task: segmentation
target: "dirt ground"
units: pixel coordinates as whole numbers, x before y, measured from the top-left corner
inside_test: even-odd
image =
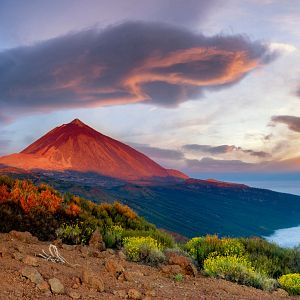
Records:
[[[146,300],[157,299],[189,299],[228,299],[232,300],[253,299],[300,299],[296,297],[290,297],[281,289],[271,293],[221,280],[209,278],[199,274],[195,277],[186,275],[182,281],[176,282],[173,277],[165,273],[160,269],[126,261],[123,252],[108,250],[100,252],[87,246],[73,246],[56,244],[60,254],[69,262],[64,264],[48,261],[37,256],[43,250],[48,253],[49,243],[38,241],[29,235],[16,233],[0,234],[0,300],[17,299],[126,299],[142,299]],[[60,284],[53,286],[48,284],[54,277]]]

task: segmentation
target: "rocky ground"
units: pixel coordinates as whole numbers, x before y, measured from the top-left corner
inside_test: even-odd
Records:
[[[297,299],[297,297],[289,297],[285,291],[280,290],[270,293],[221,280],[208,278],[198,273],[185,257],[174,255],[169,255],[169,264],[159,268],[152,267],[126,261],[125,256],[122,251],[116,251],[110,250],[100,251],[97,242],[88,246],[72,246],[55,243],[59,252],[68,263],[63,264],[46,260],[38,256],[43,250],[48,253],[49,243],[39,241],[28,233],[12,232],[8,234],[0,234],[0,300],[15,299],[126,299],[142,299],[146,300],[155,299],[231,299]],[[176,281],[173,276],[178,273],[185,274],[182,281]]]

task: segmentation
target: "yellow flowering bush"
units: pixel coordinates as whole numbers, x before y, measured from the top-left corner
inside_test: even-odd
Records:
[[[219,251],[222,255],[227,256],[243,256],[245,252],[245,248],[244,246],[239,240],[230,238],[225,238],[221,239],[221,246]]]
[[[282,275],[278,280],[279,283],[281,287],[285,290],[291,295],[300,295],[300,274],[298,273],[293,273],[295,274],[290,274]]]
[[[276,280],[269,278],[263,274],[256,272],[247,258],[242,256],[219,256],[215,254],[208,257],[204,262],[204,271],[210,276],[223,279],[258,288],[269,291],[275,289],[277,284]]]
[[[212,253],[223,256],[244,256],[245,252],[245,248],[243,244],[239,240],[230,238],[225,238],[219,239],[217,235],[208,235],[204,237],[199,237],[193,238],[186,243],[185,247],[188,253],[197,261],[199,266],[202,267],[204,260],[208,258]]]
[[[141,261],[152,265],[156,265],[164,260],[164,255],[161,251],[163,248],[160,243],[151,237],[126,237],[123,239],[123,243],[126,255],[131,260],[136,262]]]

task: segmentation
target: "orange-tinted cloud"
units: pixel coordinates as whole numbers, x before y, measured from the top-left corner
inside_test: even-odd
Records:
[[[179,103],[200,97],[203,91],[222,88],[236,83],[251,71],[267,63],[274,58],[275,53],[270,51],[268,47],[258,42],[253,42],[242,36],[220,36],[208,37],[169,25],[138,22],[132,22],[110,27],[100,31],[93,29],[67,35],[39,43],[35,45],[8,50],[0,53],[0,105],[2,111],[13,111],[52,110],[64,108],[102,106],[141,102],[170,107],[175,106]]]

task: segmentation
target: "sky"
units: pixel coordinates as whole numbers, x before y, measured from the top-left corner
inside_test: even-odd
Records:
[[[140,0],[61,0],[41,1],[0,0],[0,155],[18,152],[54,127],[78,118],[98,131],[129,144],[166,167],[179,169],[194,177],[249,182],[256,185],[300,194],[300,69],[300,1],[290,0],[209,0],[154,0],[150,1]],[[288,181],[288,187],[279,187],[278,182]]]

